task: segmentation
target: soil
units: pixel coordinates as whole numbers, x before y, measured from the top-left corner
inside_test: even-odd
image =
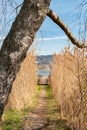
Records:
[[[29,113],[27,118],[26,121],[24,128],[24,130],[44,130],[44,129],[48,124],[48,117],[47,119],[48,111],[48,101],[49,103],[47,96],[46,90],[46,86],[40,86],[42,87],[41,92],[40,94],[38,103],[34,110],[31,110],[33,111]]]
[[[38,102],[36,106],[28,115],[26,119],[25,124],[23,130],[66,130],[63,126],[61,129],[61,125],[65,123],[62,121],[61,123],[60,119],[55,118],[58,117],[57,107],[54,105],[53,107],[53,102],[51,105],[52,109],[49,108],[49,104],[51,99],[47,96],[46,87],[47,86],[42,85],[44,86],[40,86],[42,87],[41,92],[39,96],[39,98]]]

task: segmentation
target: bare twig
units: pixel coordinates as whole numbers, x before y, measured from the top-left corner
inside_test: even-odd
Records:
[[[49,8],[47,15],[49,17],[62,29],[71,41],[73,44],[80,48],[86,48],[87,46],[85,43],[79,43],[81,42],[77,40],[73,35],[68,27],[59,17],[60,16],[57,16],[55,12],[54,12],[50,9]]]

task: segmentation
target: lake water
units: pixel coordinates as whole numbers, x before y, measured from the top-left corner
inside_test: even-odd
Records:
[[[39,69],[38,71],[38,75],[45,76],[49,76],[50,75],[50,71],[48,70]]]

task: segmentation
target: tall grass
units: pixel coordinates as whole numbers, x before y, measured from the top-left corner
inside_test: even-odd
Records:
[[[2,130],[21,130],[24,124],[23,125],[26,115],[27,117],[28,112],[33,108],[31,107],[34,107],[37,101],[37,99],[38,98],[34,97],[38,95],[40,91],[40,87],[38,86],[37,85],[37,71],[36,58],[32,53],[28,53],[27,56],[21,66],[21,68],[18,74],[17,75],[16,79],[13,84],[11,93],[10,94],[7,104],[5,108],[5,111],[3,115],[3,120],[1,124],[2,128]]]
[[[54,95],[56,100],[58,104],[57,106],[61,113],[61,118],[63,118],[67,120],[67,125],[73,130],[86,130],[87,128],[86,122],[87,122],[87,85],[87,51],[86,49],[82,50],[75,48],[73,52],[70,51],[69,48],[65,48],[62,53],[58,55],[56,53],[53,57],[53,65],[51,79],[51,83],[53,95]]]
[[[37,69],[36,62],[36,58],[33,54],[29,53],[28,52],[27,56],[21,66],[21,68],[18,74],[17,75],[16,79],[13,84],[12,90],[10,95],[6,106],[6,110],[13,109],[20,110],[27,107],[27,106],[31,105],[32,101],[32,98],[35,93],[35,91],[37,83]]]

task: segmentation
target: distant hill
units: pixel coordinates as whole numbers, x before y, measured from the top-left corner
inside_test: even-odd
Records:
[[[38,72],[38,75],[46,76],[50,75],[50,73],[52,65],[53,56],[51,55],[44,55],[46,56],[42,55],[41,56],[37,56]]]
[[[51,55],[40,55],[42,56],[37,56],[37,60],[38,64],[43,65],[48,65],[52,64],[53,56]]]

